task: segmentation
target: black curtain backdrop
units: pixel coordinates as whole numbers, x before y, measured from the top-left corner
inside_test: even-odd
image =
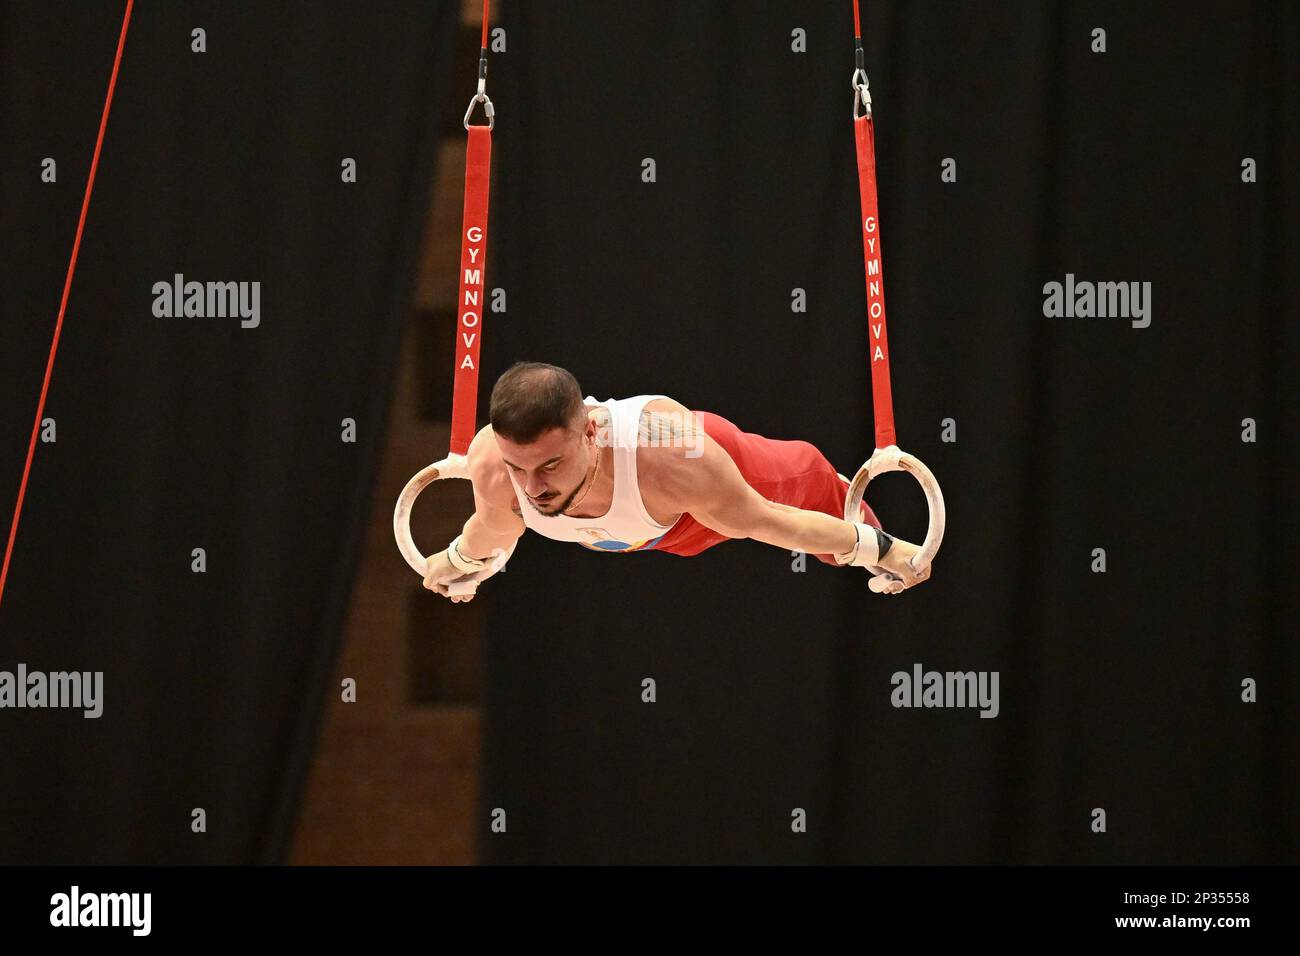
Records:
[[[1238,863],[1297,860],[1295,573],[1294,453],[1296,338],[1297,7],[1289,4],[866,4],[863,39],[875,102],[885,278],[899,439],[941,478],[948,506],[948,533],[930,583],[900,598],[870,595],[864,573],[816,565],[794,574],[788,553],[738,541],[689,559],[660,554],[598,555],[529,535],[503,577],[488,583],[490,693],[480,843],[494,862]],[[489,380],[519,357],[564,364],[597,399],[660,392],[771,437],[809,439],[850,475],[872,449],[862,255],[850,111],[851,3],[514,3],[506,14],[510,51],[492,62],[496,107],[494,246],[488,284],[508,289],[508,311],[484,332]],[[1000,671],[1001,714],[892,708],[890,674],[925,668]],[[1044,318],[1042,286],[1070,272],[1081,279],[1152,282],[1153,321]],[[920,541],[924,502],[911,478],[887,476],[868,495],[888,528]],[[1240,701],[1245,677],[1259,681],[1259,703]],[[1241,182],[1242,158],[1258,161],[1259,182]],[[1259,442],[1240,441],[1244,417],[1258,420]],[[807,290],[807,314],[791,313],[792,289]],[[1093,28],[1106,29],[1107,53],[1090,52]],[[1107,833],[1091,832],[1092,808],[1106,809]],[[808,833],[790,831],[794,808],[807,811]],[[957,160],[958,182],[940,181],[944,158]],[[940,442],[940,420],[951,417],[959,440]],[[1089,570],[1096,547],[1106,548],[1107,573]],[[793,30],[807,31],[807,54],[791,52]],[[657,703],[641,702],[643,679],[657,681]],[[657,183],[641,182],[643,159],[656,161]],[[489,828],[494,809],[505,810],[506,833]]]
[[[0,669],[104,671],[104,714],[97,721],[60,711],[0,710],[0,862],[266,862],[285,858],[349,597],[425,212],[457,21],[454,4],[139,3],[133,15],[46,412],[57,421],[57,443],[39,445],[0,621]],[[3,253],[0,503],[8,527],[121,22],[123,3],[8,3],[0,20],[0,152]],[[261,325],[245,330],[235,318],[154,318],[152,286],[178,273],[199,281],[261,281]],[[58,159],[58,184],[40,183],[41,159]],[[206,548],[207,573],[191,573],[191,550]],[[355,186],[339,180],[346,156],[359,164]],[[191,833],[191,809],[207,811],[207,833]],[[207,54],[190,52],[194,28],[206,30]],[[341,441],[344,418],[357,420],[356,444]]]
[[[818,565],[796,574],[786,552],[736,541],[698,556],[599,555],[529,536],[504,574],[485,585],[488,676],[479,844],[486,862],[1295,862],[1297,852],[1295,506],[1284,465],[1294,465],[1296,318],[1296,7],[1282,4],[868,4],[863,22],[877,127],[884,260],[899,439],[936,471],[948,498],[948,533],[931,582],[899,598],[870,595],[864,573]],[[329,683],[368,503],[448,80],[457,12],[452,4],[141,4],[135,13],[49,403],[59,442],[39,448],[0,624],[0,666],[105,671],[105,715],[97,721],[53,711],[0,711],[0,862],[246,862],[283,860]],[[848,474],[871,452],[871,413],[850,105],[850,3],[528,2],[503,4],[507,52],[493,54],[489,87],[498,108],[488,286],[506,289],[508,311],[487,317],[482,408],[495,375],[521,357],[565,364],[598,399],[658,391],[772,437],[809,439]],[[7,521],[22,462],[120,20],[121,6],[18,3],[0,18],[0,235],[4,241],[0,501]],[[263,323],[153,318],[151,286],[180,272],[196,280],[261,280]],[[1001,714],[891,708],[891,673],[925,668],[999,671]],[[1043,317],[1041,286],[1065,277],[1153,283],[1152,323]],[[887,476],[870,495],[887,528],[918,541],[925,507],[910,478]],[[42,157],[59,159],[58,185],[38,182]],[[339,183],[340,161],[358,159],[358,184]],[[189,53],[192,28],[207,29],[209,53]],[[207,809],[208,834],[190,833],[193,807]],[[190,573],[192,548],[207,549],[208,573]],[[1259,681],[1259,703],[1239,700],[1245,677]],[[1258,161],[1259,182],[1241,182],[1242,158]],[[1239,440],[1244,417],[1257,419],[1259,442]],[[1107,30],[1107,53],[1089,52],[1095,27]],[[794,808],[808,812],[808,833],[790,832]],[[347,417],[358,420],[358,443],[339,441]],[[956,419],[957,442],[940,442],[942,419]],[[957,160],[958,182],[940,182],[945,157]],[[807,313],[790,311],[794,288],[807,290]],[[1089,570],[1096,547],[1106,548],[1108,572]],[[1096,807],[1107,810],[1107,833],[1089,830]],[[643,679],[657,681],[657,703],[641,702]]]

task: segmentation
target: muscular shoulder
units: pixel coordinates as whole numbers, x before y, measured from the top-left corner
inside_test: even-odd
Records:
[[[493,504],[518,510],[518,502],[490,424],[480,429],[471,442],[467,454],[469,475],[477,494]]]
[[[703,427],[695,414],[684,405],[672,399],[663,398],[650,400],[642,409],[638,423],[638,447],[656,449],[686,446],[694,443],[695,437],[703,433]]]
[[[725,449],[707,435],[699,418],[683,405],[670,399],[657,399],[647,404],[639,422],[637,462],[639,483],[683,505],[709,495],[710,489],[739,473]]]

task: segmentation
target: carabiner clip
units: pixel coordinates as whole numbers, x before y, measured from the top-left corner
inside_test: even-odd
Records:
[[[855,121],[863,115],[869,119],[872,115],[872,102],[869,90],[869,84],[867,75],[863,69],[859,68],[854,70],[851,80],[851,85],[854,92],[853,117]],[[860,105],[863,111],[859,113]]]
[[[470,126],[469,120],[476,103],[481,102],[484,104],[484,112],[487,118],[489,132],[494,128],[494,108],[492,102],[485,92],[480,91],[471,98],[464,116],[463,125],[467,131]]]

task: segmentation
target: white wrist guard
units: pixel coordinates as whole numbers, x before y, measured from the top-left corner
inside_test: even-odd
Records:
[[[459,547],[462,535],[458,535],[448,546],[447,551],[449,563],[464,574],[469,574],[481,571],[488,567],[490,561],[471,558],[467,557],[460,552]]]
[[[857,541],[853,549],[847,552],[834,555],[836,561],[841,565],[863,566],[872,567],[878,564],[883,554],[888,551],[893,539],[888,535],[871,525],[865,523],[853,522],[857,537]]]

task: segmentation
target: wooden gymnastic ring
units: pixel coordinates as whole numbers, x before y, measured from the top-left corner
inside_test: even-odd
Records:
[[[917,457],[901,451],[895,444],[882,449],[876,449],[866,463],[861,466],[852,480],[845,500],[844,521],[861,522],[860,506],[869,482],[881,474],[893,471],[905,471],[912,475],[921,485],[926,497],[929,510],[929,523],[925,538],[918,552],[909,562],[915,572],[921,573],[931,564],[941,545],[945,526],[945,508],[942,492],[936,479],[927,467]],[[903,589],[898,578],[882,568],[872,568],[879,573],[870,582],[871,591],[895,594]]]
[[[407,483],[399,496],[394,510],[393,523],[394,534],[399,550],[409,566],[423,578],[426,572],[427,560],[414,542],[410,527],[410,518],[415,501],[421,492],[434,481],[451,478],[469,478],[467,456],[450,454],[446,458],[425,467],[415,474]],[[468,576],[447,584],[448,595],[456,596],[471,595],[475,593],[478,581]]]

